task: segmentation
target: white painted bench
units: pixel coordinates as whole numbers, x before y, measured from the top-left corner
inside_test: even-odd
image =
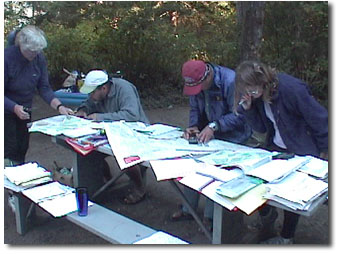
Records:
[[[83,217],[78,216],[77,212],[71,214],[66,216],[68,220],[110,242],[114,244],[132,244],[132,243],[145,238],[151,235],[157,231],[150,228],[140,223],[126,217],[106,208],[96,204],[88,208],[88,215]]]

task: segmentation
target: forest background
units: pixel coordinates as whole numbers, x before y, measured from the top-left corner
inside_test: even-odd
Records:
[[[307,82],[315,98],[328,109],[328,13],[329,7],[327,1],[308,2],[294,1],[257,2],[261,5],[254,7],[255,2],[242,2],[208,1],[99,1],[93,2],[77,1],[7,1],[4,4],[4,27],[5,39],[9,32],[29,24],[37,25],[45,32],[48,40],[48,47],[44,51],[47,58],[51,85],[55,91],[59,89],[67,75],[62,69],[75,70],[85,73],[92,69],[104,69],[112,74],[119,71],[138,88],[144,107],[154,108],[187,103],[188,99],[182,94],[181,65],[189,59],[200,59],[235,69],[240,62],[245,59],[245,43],[249,46],[250,51],[255,50],[257,58],[279,70],[295,76]],[[246,38],[253,32],[257,35],[258,43]]]

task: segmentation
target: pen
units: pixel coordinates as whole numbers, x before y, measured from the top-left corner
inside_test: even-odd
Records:
[[[246,100],[242,99],[238,104],[238,105],[242,105]]]

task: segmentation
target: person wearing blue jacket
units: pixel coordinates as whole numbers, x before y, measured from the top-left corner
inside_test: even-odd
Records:
[[[265,148],[274,151],[293,153],[299,155],[310,155],[324,159],[328,159],[328,113],[326,109],[317,102],[311,94],[306,83],[294,77],[284,73],[279,73],[270,67],[257,61],[244,61],[236,68],[236,84],[234,106],[234,111],[239,115],[244,115],[247,121],[254,131],[267,134]],[[263,242],[270,244],[289,244],[293,243],[294,235],[299,219],[299,215],[284,210],[284,218],[283,227],[280,236],[271,238]],[[277,212],[272,208],[265,206],[260,212],[261,217],[264,229],[271,232],[275,221],[277,217]]]
[[[47,63],[42,50],[48,45],[43,31],[33,25],[28,25],[19,32],[16,36],[14,45],[5,48],[4,53],[4,157],[11,164],[17,164],[25,162],[25,157],[29,144],[29,137],[27,125],[31,118],[30,112],[32,107],[32,100],[37,90],[40,96],[53,108],[57,110],[60,114],[73,114],[72,110],[64,106],[54,95],[49,83],[48,76]]]
[[[244,116],[233,114],[235,72],[229,68],[198,60],[191,60],[184,63],[182,67],[182,76],[185,81],[183,93],[189,96],[190,106],[189,126],[185,131],[183,135],[185,139],[189,139],[191,135],[195,135],[199,142],[203,143],[207,143],[214,138],[240,144],[245,144],[251,136],[251,129],[245,121]],[[204,223],[210,230],[212,226],[213,210],[213,202],[207,199],[204,214]],[[197,209],[199,197],[198,193],[186,187],[184,193],[191,204],[192,208]],[[186,207],[182,205],[182,209],[176,212],[172,216],[172,220],[177,221],[177,220],[192,219]]]

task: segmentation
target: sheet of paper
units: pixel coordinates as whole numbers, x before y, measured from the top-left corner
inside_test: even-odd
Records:
[[[177,178],[179,177],[183,177],[192,173],[195,172],[195,168],[196,168],[198,163],[196,162],[192,159],[174,159],[172,160],[160,160],[150,161],[150,164],[158,181]]]
[[[311,157],[311,160],[306,164],[302,167],[298,169],[300,171],[316,177],[321,178],[325,178],[328,174],[328,161],[322,160],[318,158],[314,157]]]
[[[324,192],[328,190],[328,183],[315,179],[304,173],[300,172],[294,172],[288,176],[280,182],[273,184],[267,184],[267,186],[271,195],[275,195],[286,199],[287,200],[303,204],[315,198]]]
[[[55,116],[39,120],[33,122],[31,127],[29,128],[29,132],[40,132],[49,135],[54,136],[63,134],[70,137],[80,137],[81,135],[92,134],[89,129],[92,129],[89,127],[92,121],[74,116],[57,115]]]
[[[177,237],[171,235],[167,233],[160,231],[158,231],[150,236],[138,241],[137,241],[132,244],[189,244]]]
[[[68,193],[71,193],[74,189],[68,186],[60,184],[59,182],[52,182],[50,183],[32,188],[22,191],[22,193],[34,202],[37,203],[44,201],[44,200],[53,198],[57,196],[58,195],[64,195]]]
[[[144,132],[151,136],[158,136],[172,131],[179,130],[180,128],[168,125],[158,123],[147,126],[144,130],[139,129],[141,130],[134,129],[138,131]]]
[[[263,196],[266,192],[266,188],[264,184],[261,184],[247,192],[238,198],[236,199],[230,199],[231,202],[237,207],[244,212],[249,215],[259,207],[264,204],[266,200]]]
[[[198,167],[196,170],[197,173],[200,174],[208,176],[220,181],[225,182],[227,182],[233,179],[242,175],[244,175],[243,174],[242,170],[238,169],[236,169],[230,170],[217,167],[209,164],[204,163],[200,163],[206,166]]]
[[[7,189],[11,190],[15,192],[20,192],[28,188],[30,188],[30,186],[20,186],[16,185],[10,181],[8,179],[5,175],[4,177],[4,187]]]
[[[190,155],[194,152],[201,152],[214,151],[217,149],[214,146],[190,145],[187,140],[180,138],[170,139],[165,142],[164,140],[154,139],[145,134],[134,131],[134,129],[124,121],[116,121],[109,123],[105,123],[105,128],[109,143],[120,167],[122,169],[135,165],[144,161],[164,159],[165,158],[173,158],[186,155]],[[131,160],[128,158],[136,158],[135,160]]]
[[[77,207],[76,196],[75,192],[67,195],[59,197],[49,200],[47,200],[38,204],[41,207],[49,213],[55,217],[60,217],[69,214],[78,210]],[[93,205],[94,204],[90,201],[89,200],[88,205],[89,206]]]
[[[197,174],[195,172],[191,174],[186,176],[179,181],[180,183],[189,187],[195,190],[200,191],[210,183],[214,181],[214,179],[213,178]]]
[[[66,136],[72,138],[76,138],[88,135],[90,135],[98,133],[98,130],[87,126],[83,126],[85,127],[82,127],[71,129],[64,130],[62,133]]]

